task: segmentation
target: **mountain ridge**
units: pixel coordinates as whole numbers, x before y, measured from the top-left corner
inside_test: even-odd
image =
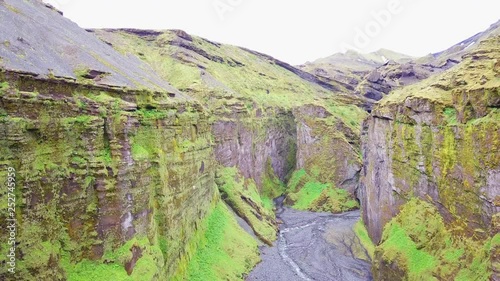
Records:
[[[327,83],[334,81],[338,81],[350,85],[354,90],[355,94],[366,97],[373,103],[381,99],[394,89],[415,83],[425,79],[435,74],[446,70],[454,66],[462,60],[462,56],[469,52],[473,51],[477,47],[479,42],[493,36],[500,34],[500,20],[484,31],[478,33],[454,45],[447,49],[437,53],[418,58],[411,58],[411,57],[382,49],[381,53],[395,54],[396,58],[388,61],[381,60],[381,54],[376,52],[367,54],[360,54],[354,51],[348,51],[346,54],[338,53],[326,58],[317,60],[297,67],[303,70],[314,74]]]

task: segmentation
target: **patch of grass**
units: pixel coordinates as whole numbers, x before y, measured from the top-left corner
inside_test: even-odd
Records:
[[[408,235],[405,229],[396,223],[391,223],[387,226],[387,235],[388,239],[384,241],[383,248],[384,246],[384,258],[390,261],[398,260],[398,263],[407,265],[409,278],[416,281],[418,277],[425,276],[432,277],[432,272],[436,265],[436,259],[431,255],[418,249],[416,244]]]
[[[4,95],[10,87],[8,82],[1,82],[0,85],[0,95]]]
[[[157,109],[150,110],[146,109],[142,109],[138,111],[139,115],[140,115],[145,119],[149,119],[156,120],[163,119],[168,116],[168,112],[164,110],[155,110]]]
[[[495,238],[481,241],[474,240],[465,236],[458,236],[447,229],[441,216],[434,206],[426,202],[414,198],[404,205],[399,215],[392,219],[384,228],[381,244],[376,247],[376,253],[380,253],[380,257],[387,262],[394,264],[405,272],[407,280],[488,280],[491,275],[491,260],[492,250],[491,246]],[[379,265],[379,260],[374,263]]]
[[[64,269],[66,273],[66,277],[68,281],[84,281],[88,280],[103,281],[111,280],[124,281],[147,281],[154,280],[163,264],[163,258],[160,250],[158,246],[149,242],[148,238],[144,237],[140,238],[136,237],[126,243],[121,247],[115,250],[108,250],[100,261],[83,260],[77,263],[72,263],[69,253],[64,252],[61,261],[61,265]],[[142,249],[142,256],[137,262],[130,277],[126,272],[124,264],[132,259],[132,255],[131,248],[136,247]]]
[[[363,110],[357,106],[353,105],[334,104],[327,107],[328,111],[338,118],[342,120],[344,124],[352,129],[356,132],[360,132],[362,121],[366,118],[368,114]]]
[[[302,178],[307,175],[305,169],[300,169],[302,170],[298,170],[293,173],[287,185],[287,190],[290,192],[295,192],[297,189],[298,185]]]
[[[453,125],[451,126],[458,125],[457,116],[457,112],[455,108],[450,107],[446,107],[443,112],[445,119],[448,125]]]
[[[236,168],[223,167],[216,172],[218,176],[216,180],[217,185],[222,195],[222,197],[234,211],[239,216],[249,223],[255,233],[260,239],[269,244],[276,239],[276,234],[277,228],[275,222],[275,216],[273,210],[273,205],[272,200],[265,196],[261,197],[253,180],[247,179],[240,175]]]
[[[274,205],[273,200],[271,198],[264,196],[260,199],[262,199],[262,204],[264,208],[271,212],[273,211]]]
[[[280,196],[285,193],[286,189],[285,185],[275,174],[271,164],[271,160],[269,158],[266,162],[266,168],[263,174],[262,179],[262,188],[261,192],[262,196],[270,198],[275,198]]]
[[[305,170],[301,170],[294,172],[288,184],[288,188],[287,203],[291,203],[293,208],[300,210],[305,210],[331,212],[337,213],[351,210],[359,208],[359,205],[346,190],[333,187],[333,185],[328,183],[323,183],[317,180],[316,179],[319,174],[319,169],[315,167],[312,172],[313,176],[309,175]]]
[[[138,130],[136,134],[131,138],[132,142],[131,153],[134,160],[147,160],[158,156],[160,152],[162,146],[160,142],[161,136],[160,138],[159,133],[155,128],[147,127],[143,127]]]
[[[319,197],[314,200],[310,205],[309,209],[313,211],[320,211],[338,213],[353,210],[359,208],[358,203],[351,196],[346,190],[342,189],[328,187],[328,188],[322,191]]]
[[[354,231],[356,235],[359,239],[361,243],[366,250],[372,261],[374,257],[375,247],[375,246],[368,234],[367,230],[362,220],[360,219],[354,226]]]
[[[330,187],[328,186],[330,185],[317,182],[307,182],[303,188],[299,190],[296,194],[297,198],[293,207],[299,210],[306,210],[310,209],[311,204],[317,199],[319,198],[323,191]]]
[[[481,118],[471,120],[470,123],[470,124],[475,125],[479,125],[483,124],[487,125],[489,123],[496,123],[500,122],[500,109],[498,108],[493,108],[487,115]]]
[[[139,144],[133,144],[132,147],[132,155],[134,159],[139,160],[144,159],[148,159],[150,156],[150,154],[148,150]]]
[[[78,115],[80,116],[66,118],[62,119],[61,122],[63,125],[64,126],[69,129],[70,128],[76,124],[79,124],[86,125],[95,120],[96,120],[96,117],[95,116],[85,115]]]
[[[250,271],[256,263],[260,260],[256,241],[248,234],[241,229],[225,205],[220,201],[206,220],[206,229],[205,234],[201,239],[200,243],[187,267],[187,275],[184,280],[196,281],[217,280],[243,280],[244,274]]]

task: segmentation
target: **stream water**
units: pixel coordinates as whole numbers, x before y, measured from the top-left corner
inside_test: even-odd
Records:
[[[247,277],[246,281],[300,281],[304,280],[327,281],[347,281],[372,280],[368,255],[353,231],[353,227],[360,217],[359,211],[348,212],[343,214],[317,213],[294,210],[283,206],[283,198],[276,198],[275,203],[277,207],[276,217],[283,222],[280,226],[278,238],[273,247],[261,246],[261,255],[262,261]]]

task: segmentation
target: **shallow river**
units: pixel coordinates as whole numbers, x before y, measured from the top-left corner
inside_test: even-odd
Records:
[[[284,223],[280,225],[279,236],[273,247],[261,246],[261,255],[262,261],[247,277],[246,281],[300,281],[305,280],[328,281],[347,281],[372,280],[369,259],[365,251],[352,229],[354,225],[359,219],[360,215],[359,211],[349,212],[341,214],[317,213],[298,211],[286,207],[282,207],[278,199],[277,217]]]

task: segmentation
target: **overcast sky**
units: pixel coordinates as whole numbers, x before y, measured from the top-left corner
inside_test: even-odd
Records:
[[[211,40],[245,47],[265,53],[293,64],[299,64],[336,53],[349,48],[354,48],[363,52],[369,52],[384,48],[415,56],[422,56],[432,52],[440,51],[487,28],[500,19],[500,0],[459,1],[453,0],[308,0],[140,0],[45,0],[64,12],[64,15],[85,28],[112,28],[129,27],[147,29],[180,29]]]

